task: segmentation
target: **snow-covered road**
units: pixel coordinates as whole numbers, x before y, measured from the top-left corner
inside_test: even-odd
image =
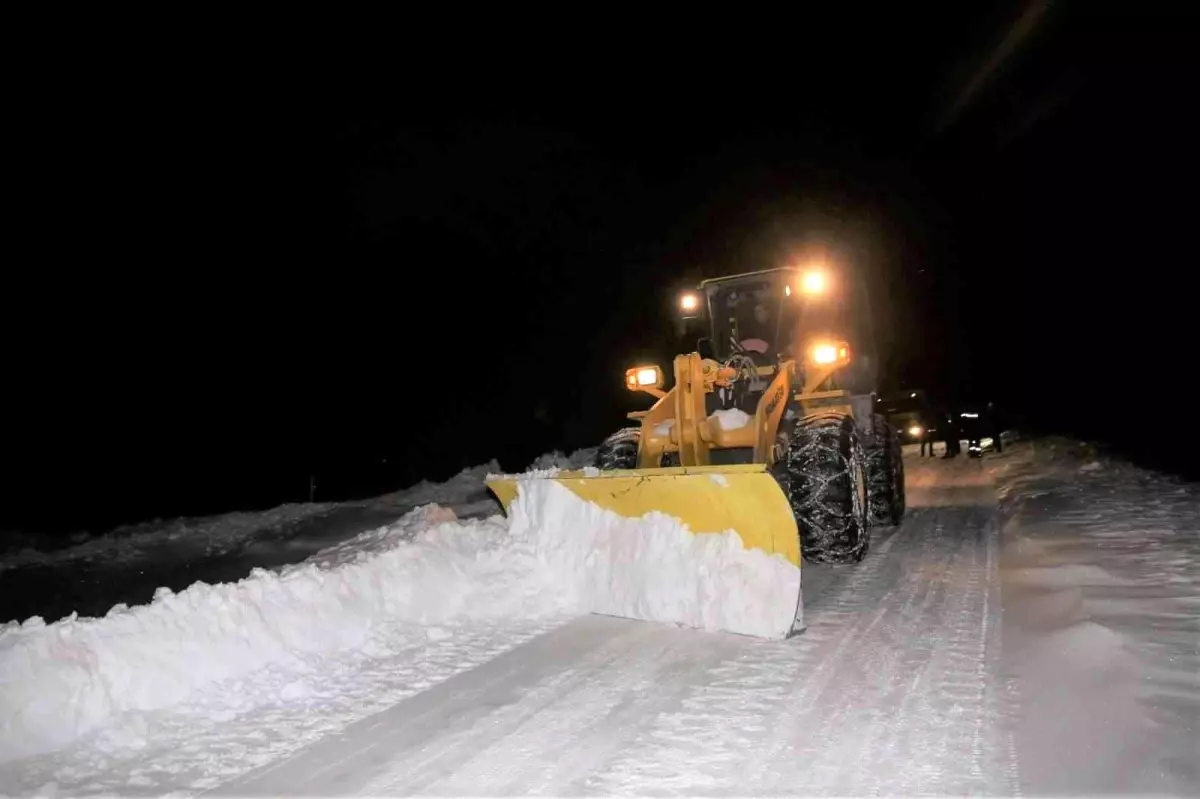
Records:
[[[770,641],[582,613],[587,597],[574,595],[553,548],[572,541],[605,542],[581,515],[538,540],[500,518],[461,520],[446,507],[428,506],[273,573],[257,572],[236,584],[197,587],[104,617],[0,628],[0,794],[439,795],[1123,794],[1200,795],[1200,487],[1099,456],[1088,447],[1062,441],[1022,443],[979,461],[907,458],[910,510],[901,528],[877,530],[865,562],[848,567],[803,566],[806,632],[787,641]],[[430,486],[416,498],[452,504],[478,490],[479,475],[465,475],[458,486]],[[726,551],[735,574],[746,565]]]
[[[999,681],[991,665],[1000,662],[996,505],[990,479],[982,468],[955,469],[916,465],[911,479],[913,511],[903,526],[880,534],[866,562],[850,568],[805,566],[805,590],[809,629],[798,638],[774,643],[599,616],[583,617],[364,720],[289,757],[220,787],[221,794],[418,794],[739,793],[1013,793],[1018,775]]]

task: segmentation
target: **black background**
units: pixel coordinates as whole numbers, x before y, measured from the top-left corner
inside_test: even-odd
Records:
[[[763,12],[747,19],[646,19],[595,9],[575,19],[362,20],[344,39],[317,25],[245,27],[240,19],[163,25],[154,36],[54,30],[18,74],[9,100],[9,245],[3,284],[3,529],[92,529],[155,516],[224,511],[306,499],[315,473],[318,500],[370,495],[498,457],[505,468],[521,468],[540,452],[593,445],[643,402],[621,388],[623,367],[648,357],[669,364],[673,292],[701,277],[779,265],[804,244],[824,240],[872,278],[883,335],[886,385],[997,402],[1028,428],[1102,439],[1138,459],[1186,472],[1194,461],[1192,279],[1193,158],[1186,19],[1148,6],[1109,11],[1077,3]]]

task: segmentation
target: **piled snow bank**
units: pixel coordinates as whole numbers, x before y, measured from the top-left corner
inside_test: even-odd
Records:
[[[485,476],[500,466],[494,461],[464,469],[444,482],[423,481],[403,489],[372,499],[342,503],[291,503],[260,511],[240,511],[201,517],[161,519],[122,526],[97,536],[84,532],[70,536],[68,546],[61,546],[64,537],[35,534],[13,534],[9,536],[21,542],[20,548],[9,546],[0,555],[0,571],[21,567],[67,565],[75,561],[128,560],[154,548],[184,544],[202,549],[189,557],[210,557],[231,551],[248,540],[345,506],[388,507],[460,502],[482,491]],[[541,458],[562,457],[554,452]]]
[[[82,531],[69,536],[5,531],[0,557],[0,571],[22,567],[68,565],[75,561],[128,560],[143,555],[152,548],[182,544],[202,549],[188,557],[208,557],[224,554],[265,532],[277,530],[345,506],[382,507],[461,503],[478,494],[486,494],[484,479],[500,470],[499,462],[493,460],[487,463],[466,468],[441,483],[425,480],[400,490],[369,499],[339,503],[291,503],[260,511],[239,511],[208,516],[159,519],[123,526],[98,534]],[[552,472],[590,467],[594,461],[596,448],[578,450],[568,455],[555,451],[539,456],[529,468]]]
[[[1007,450],[996,475],[1000,501],[1005,651],[1023,709],[1016,737],[1023,781],[1043,786],[1042,792],[1090,793],[1089,789],[1139,795],[1197,795],[1195,720],[1200,716],[1200,652],[1196,618],[1200,602],[1200,486],[1103,455],[1087,443],[1050,439],[1018,444]]]
[[[483,479],[526,477],[554,477],[563,471],[581,470],[590,474],[599,474],[594,465],[598,447],[577,450],[568,456],[557,450],[540,456],[521,473],[507,473],[498,471],[498,464],[493,463],[497,470],[488,471]]]
[[[653,513],[639,520],[626,519],[583,501],[554,481],[525,479],[510,519],[458,520],[449,509],[425,505],[390,525],[361,535],[275,573],[258,569],[237,584],[196,584],[177,594],[161,588],[150,604],[133,608],[117,605],[103,619],[69,617],[47,626],[39,617],[0,626],[0,762],[55,750],[113,721],[123,712],[164,710],[218,681],[240,679],[263,668],[305,671],[342,651],[393,656],[418,641],[445,636],[458,620],[543,619],[565,613],[596,612],[767,636],[780,636],[790,627],[799,595],[799,570],[781,557],[744,549],[735,533],[693,535],[672,518]],[[266,699],[246,697],[247,707]]]
[[[167,521],[158,520],[119,527],[106,534],[94,536],[81,534],[71,537],[76,541],[74,545],[49,551],[27,548],[0,556],[0,571],[27,566],[61,565],[76,561],[108,560],[128,558],[149,547],[183,542],[195,546],[202,546],[206,556],[231,550],[243,541],[266,529],[276,529],[331,510],[333,504],[309,504],[286,504],[266,511],[254,512],[235,512],[205,517],[183,517]],[[43,535],[36,540],[44,544],[53,544],[52,539]]]
[[[577,450],[568,455],[557,450],[541,455],[528,467],[528,471],[549,469],[574,470],[582,469],[594,465],[597,451],[596,446]]]
[[[359,503],[347,503],[351,504],[384,505],[422,505],[432,503],[445,504],[460,501],[483,488],[483,481],[488,474],[501,468],[495,459],[485,464],[465,468],[444,482],[422,481],[406,488]]]
[[[745,548],[735,532],[695,535],[674,518],[654,512],[639,519],[629,519],[582,500],[565,487],[551,480],[522,480],[520,493],[511,510],[513,537],[531,542],[540,561],[559,579],[572,604],[595,613],[682,624],[710,631],[722,630],[758,636],[781,637],[790,629],[798,607],[801,570],[780,556]]]
[[[10,621],[0,632],[0,761],[53,750],[102,725],[123,711],[163,709],[176,703],[201,686],[270,665],[299,667],[300,657],[355,648],[388,651],[396,622],[430,626],[467,613],[474,618],[533,617],[564,607],[558,594],[545,591],[531,547],[515,545],[501,520],[453,522],[451,511],[421,508],[380,531],[365,535],[358,549],[347,545],[319,560],[288,567],[278,574],[259,570],[237,583],[214,585],[197,583],[176,595],[162,588],[151,604],[134,608],[116,607],[103,618],[79,619],[73,616],[50,625],[35,617],[22,624]]]

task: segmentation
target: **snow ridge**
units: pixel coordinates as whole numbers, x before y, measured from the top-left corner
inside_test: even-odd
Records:
[[[531,578],[538,565],[530,547],[512,546],[501,520],[453,522],[451,511],[425,506],[410,513],[388,528],[367,534],[359,551],[342,551],[333,564],[306,562],[274,573],[258,569],[239,583],[212,585],[198,583],[177,594],[161,588],[151,604],[132,608],[116,607],[103,618],[81,620],[73,616],[47,626],[37,616],[21,624],[10,622],[0,630],[0,759],[6,760],[53,750],[98,727],[124,711],[166,708],[179,702],[200,686],[240,676],[267,665],[298,665],[302,656],[356,649],[387,651],[396,643],[381,635],[387,622],[431,626],[467,613],[474,618],[535,617],[560,610],[565,604],[556,594],[542,591],[542,580]]]

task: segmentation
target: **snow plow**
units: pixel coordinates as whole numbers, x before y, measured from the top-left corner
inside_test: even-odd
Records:
[[[610,519],[670,518],[690,537],[732,536],[744,559],[767,557],[784,572],[773,572],[772,597],[754,596],[773,605],[739,614],[703,606],[730,602],[730,583],[762,572],[736,559],[722,561],[729,574],[713,576],[710,563],[693,564],[707,579],[696,582],[693,594],[658,604],[648,599],[656,590],[652,559],[672,557],[660,547],[618,554],[618,545],[604,543],[590,564],[611,570],[613,559],[645,572],[645,585],[623,583],[614,589],[626,599],[594,611],[779,639],[804,629],[799,569],[802,561],[837,564],[859,562],[867,553],[872,525],[898,525],[906,508],[899,438],[885,417],[876,413],[869,327],[863,317],[862,287],[824,267],[782,268],[706,280],[679,298],[681,333],[700,325],[696,351],[673,358],[671,388],[661,367],[646,364],[626,370],[626,388],[654,397],[653,407],[628,414],[635,424],[613,433],[599,446],[594,468],[556,473],[489,477],[488,485],[510,516],[521,516],[524,525],[555,524],[532,506],[546,495],[536,486],[549,480]],[[765,625],[754,613],[772,618]]]

